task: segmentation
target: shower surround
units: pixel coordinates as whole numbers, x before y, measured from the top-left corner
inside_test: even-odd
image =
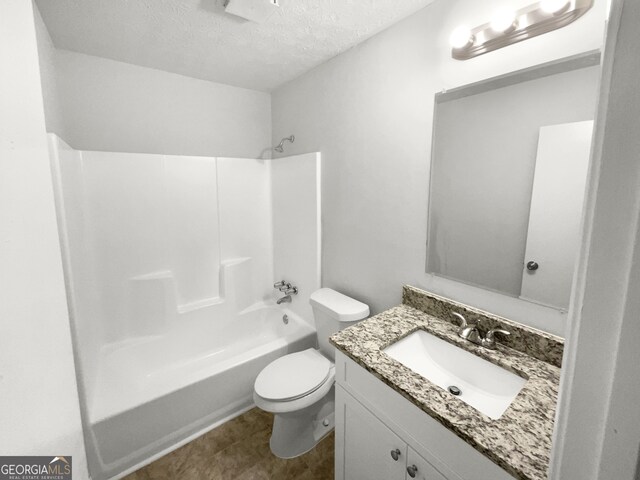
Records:
[[[271,160],[76,151],[50,133],[50,144],[57,208],[89,466],[93,479],[117,478],[251,407],[254,378],[268,363],[281,355],[315,346],[315,332],[307,298],[320,284],[320,155],[316,153]],[[276,306],[272,283],[279,278],[294,280],[301,290],[291,305]]]

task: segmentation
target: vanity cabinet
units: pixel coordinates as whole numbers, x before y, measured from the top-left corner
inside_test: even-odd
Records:
[[[335,411],[341,410],[344,420],[344,479],[377,479],[404,479],[407,456],[407,445],[400,437],[396,435],[363,406],[356,401],[347,401],[346,394],[339,386],[336,398],[339,405]]]
[[[509,474],[406,399],[343,354],[338,352],[336,356],[336,431],[335,480],[347,480],[515,480]]]
[[[336,472],[336,479],[382,479],[387,480],[400,479],[435,480],[448,480],[441,473],[360,403],[349,395],[342,387],[338,387],[336,393],[336,410],[344,420],[341,430],[344,442],[342,476]]]

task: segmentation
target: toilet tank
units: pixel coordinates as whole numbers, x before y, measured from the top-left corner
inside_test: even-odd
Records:
[[[329,337],[335,333],[356,323],[366,318],[369,314],[369,307],[365,304],[329,288],[323,288],[314,292],[310,297],[310,301],[313,311],[318,338],[319,350],[328,358],[333,362],[335,358],[335,351],[333,346],[329,342]]]

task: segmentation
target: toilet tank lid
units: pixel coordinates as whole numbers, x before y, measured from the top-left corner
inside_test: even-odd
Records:
[[[318,308],[337,320],[343,322],[357,321],[365,318],[370,314],[369,306],[363,303],[329,288],[321,288],[310,295],[310,303],[314,308]]]

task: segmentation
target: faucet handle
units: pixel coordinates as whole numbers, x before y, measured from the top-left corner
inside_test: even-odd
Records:
[[[503,329],[497,328],[496,329],[492,329],[488,331],[485,338],[490,341],[495,341],[494,337],[496,333],[497,334],[501,334],[507,336],[511,335],[512,334],[508,331]]]
[[[496,349],[495,334],[501,334],[507,336],[512,334],[508,331],[503,329],[497,328],[496,329],[492,329],[488,331],[484,339],[482,339],[481,345],[487,348]]]
[[[460,328],[462,329],[467,327],[470,326],[465,317],[461,314],[456,312],[452,312],[452,315],[458,318],[461,322]]]
[[[467,322],[466,318],[462,314],[455,312],[451,313],[461,321],[461,325],[458,331],[458,336],[475,344],[479,344],[481,341],[479,332],[475,324]]]
[[[285,280],[281,280],[281,281],[274,283],[273,286],[274,288],[278,288],[278,289],[286,284],[286,282]]]

